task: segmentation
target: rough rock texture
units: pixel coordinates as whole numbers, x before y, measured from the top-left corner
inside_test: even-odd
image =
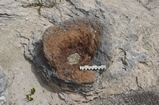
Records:
[[[83,101],[84,101],[81,95],[80,97],[78,94],[74,94],[66,93],[61,92],[59,95],[60,98],[65,101],[67,105],[75,104],[79,104]]]
[[[134,91],[130,92],[131,93],[127,94],[114,95],[106,97],[103,99],[97,99],[93,100],[92,105],[158,105],[159,101],[159,95],[154,92],[155,91],[138,91],[134,92],[136,91],[132,92]]]
[[[6,75],[2,72],[2,68],[0,65],[0,105],[7,105],[7,83],[8,83]]]
[[[3,71],[8,77],[8,103],[11,105],[49,105],[73,103],[76,104],[76,102],[82,104],[99,104],[96,102],[102,101],[104,105],[106,99],[112,104],[123,104],[128,103],[120,100],[131,100],[130,102],[136,104],[144,104],[148,105],[150,104],[157,105],[158,100],[159,86],[158,82],[159,74],[159,49],[158,45],[159,41],[159,1],[157,0],[84,0],[62,0],[55,7],[51,8],[42,7],[40,16],[37,11],[38,7],[32,7],[24,8],[20,5],[34,2],[38,2],[35,0],[0,0],[0,52],[0,65],[4,68]],[[69,84],[56,78],[54,78],[50,81],[46,74],[51,74],[51,72],[41,72],[44,68],[37,69],[33,64],[28,62],[23,56],[24,52],[26,58],[29,59],[35,63],[41,59],[35,59],[34,49],[41,43],[43,32],[50,26],[55,26],[69,19],[75,19],[78,17],[87,18],[94,18],[102,23],[105,31],[102,32],[102,38],[101,45],[99,49],[100,53],[97,53],[94,59],[90,64],[95,64],[99,65],[102,63],[107,65],[107,69],[104,71],[98,72],[96,80],[93,84],[87,84],[80,86],[73,84]],[[34,97],[34,101],[28,102],[26,101],[25,96],[33,86],[36,90]],[[42,74],[52,88],[51,88],[40,79],[39,75],[36,71]],[[72,93],[67,93],[68,92],[61,93],[62,90],[67,90],[68,87],[74,87]],[[143,98],[148,103],[143,103],[143,101],[135,100],[138,96]],[[118,94],[120,98],[116,97],[109,98],[110,96]],[[97,100],[93,101],[96,97],[102,98]],[[74,97],[74,95],[79,95],[79,97]],[[78,101],[80,96],[82,101]],[[107,55],[104,58],[102,54]],[[141,96],[139,90],[142,90]],[[148,101],[146,95],[147,97],[152,101]],[[75,91],[81,93],[73,93]],[[41,62],[42,65],[46,62]],[[25,52],[22,51],[24,47]],[[136,91],[133,93],[130,91]],[[153,99],[148,97],[154,97]]]

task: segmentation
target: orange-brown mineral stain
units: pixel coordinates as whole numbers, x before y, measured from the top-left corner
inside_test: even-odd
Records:
[[[102,37],[100,29],[95,23],[85,20],[76,20],[78,21],[73,21],[67,22],[60,26],[52,26],[45,30],[44,34],[43,35],[43,49],[44,55],[47,60],[47,63],[52,67],[56,68],[56,76],[60,79],[67,81],[68,81],[79,84],[86,83],[92,83],[96,81],[96,77],[95,75],[96,71],[91,70],[87,70],[85,71],[79,70],[79,66],[88,65],[90,61],[95,55],[98,48],[100,44],[101,38]],[[75,54],[75,53],[79,55],[80,59],[78,63],[74,64],[69,64],[68,62],[68,58],[71,54]]]

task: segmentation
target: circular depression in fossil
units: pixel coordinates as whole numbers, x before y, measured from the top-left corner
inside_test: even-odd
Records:
[[[78,20],[76,21],[72,21],[63,23],[62,25],[56,26],[52,26],[45,30],[44,34],[43,35],[43,41],[42,39],[43,45],[43,49],[44,55],[47,60],[47,63],[52,67],[56,69],[56,75],[58,78],[63,80],[67,82],[67,81],[80,84],[85,83],[92,83],[96,81],[96,77],[95,75],[96,71],[90,70],[85,71],[79,70],[79,66],[81,66],[88,65],[91,60],[95,55],[98,48],[100,44],[101,38],[102,37],[101,32],[98,26],[94,23],[90,21],[82,20]]]

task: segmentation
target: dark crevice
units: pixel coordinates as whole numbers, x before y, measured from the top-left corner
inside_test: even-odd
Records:
[[[74,6],[75,9],[80,12],[86,15],[86,17],[89,13],[89,11],[85,11],[84,9],[79,8],[70,0],[66,0],[67,2]]]
[[[145,4],[142,4],[144,3],[140,0],[137,0],[146,10],[150,11],[152,9],[146,6],[148,5],[148,4],[154,0],[147,0],[149,1]]]
[[[138,77],[136,77],[136,83],[139,89],[143,89],[142,88],[139,84],[138,81]]]

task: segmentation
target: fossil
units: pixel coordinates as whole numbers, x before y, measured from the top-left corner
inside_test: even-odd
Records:
[[[83,92],[87,92],[92,91],[92,88],[94,88],[94,83],[96,84],[99,78],[103,72],[108,71],[105,69],[109,68],[109,66],[111,62],[111,56],[109,56],[107,50],[109,51],[109,46],[112,46],[111,45],[110,40],[103,40],[106,39],[110,39],[109,31],[107,29],[98,19],[90,18],[74,18],[76,19],[71,19],[58,24],[57,25],[48,27],[44,32],[41,39],[30,45],[29,48],[27,57],[29,57],[37,67],[39,69],[36,69],[40,76],[47,82],[50,87],[55,88],[53,84],[55,83],[58,87],[59,89],[70,90],[75,90]],[[103,46],[107,46],[107,44],[110,45],[106,48]]]
[[[60,25],[55,26],[51,26],[45,30],[42,40],[43,46],[43,53],[45,58],[45,62],[47,62],[51,68],[55,68],[55,74],[58,78],[62,80],[67,81],[78,84],[87,83],[92,83],[96,81],[96,71],[91,70],[89,71],[83,71],[79,69],[79,66],[84,65],[90,65],[89,63],[94,57],[100,46],[100,42],[102,38],[102,33],[98,25],[92,21],[79,19],[80,20],[72,21],[68,21]],[[95,63],[91,65],[96,65]]]

